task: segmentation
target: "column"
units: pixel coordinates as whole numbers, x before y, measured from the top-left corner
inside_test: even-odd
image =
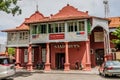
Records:
[[[5,56],[8,56],[8,47],[6,47]]]
[[[106,56],[108,52],[107,50],[107,46],[106,37],[106,31],[104,29],[104,60],[106,61],[107,60],[107,56]]]
[[[64,71],[69,71],[70,69],[69,57],[68,48],[68,42],[65,42],[65,62],[64,67]]]
[[[49,51],[50,47],[49,49],[49,43],[47,43],[46,46],[46,51],[47,49],[46,56],[46,60],[45,67],[45,71],[50,71],[51,70],[50,67],[50,49]]]
[[[30,44],[28,48],[28,58],[27,69],[28,71],[32,71],[33,70],[32,61],[32,45]]]
[[[107,36],[108,44],[108,48],[109,52],[108,50],[109,54],[111,54],[110,43],[109,31],[108,33],[107,31]]]
[[[112,60],[112,56],[113,58],[110,48],[110,41],[109,36],[109,32],[106,32],[107,36],[107,47],[108,51],[107,60]]]
[[[19,53],[20,50],[18,46],[16,49],[16,68],[20,68],[20,64],[19,57],[20,56]]]
[[[109,34],[107,31],[104,31],[104,49],[105,53],[104,56],[105,54],[104,59],[105,61],[113,59],[112,58],[110,50],[110,47]]]
[[[38,58],[39,60],[37,61],[41,63],[42,61],[42,55],[41,50],[41,46],[39,46],[39,55],[38,56],[40,57]]]
[[[86,41],[86,66],[85,70],[91,70],[91,66],[90,55],[90,41],[88,41],[90,40]]]

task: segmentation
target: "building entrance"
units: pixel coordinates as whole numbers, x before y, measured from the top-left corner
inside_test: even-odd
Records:
[[[101,65],[104,61],[104,49],[98,49],[94,52],[96,52],[96,65]]]
[[[65,57],[65,53],[57,53],[56,56],[56,68],[59,69],[64,69]]]

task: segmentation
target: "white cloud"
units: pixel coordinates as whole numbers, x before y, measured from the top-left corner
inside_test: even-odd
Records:
[[[7,42],[6,37],[2,36],[0,36],[0,44],[5,44]]]

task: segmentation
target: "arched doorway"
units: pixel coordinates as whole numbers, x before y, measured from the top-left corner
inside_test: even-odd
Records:
[[[91,31],[90,38],[90,47],[93,51],[91,55],[92,55],[91,60],[91,65],[94,66],[101,65],[104,61],[105,60],[104,57],[105,56],[107,52],[106,51],[108,47],[108,45],[106,48],[106,39],[107,41],[106,36],[107,32],[104,28],[100,26],[98,26],[94,27],[95,28]]]

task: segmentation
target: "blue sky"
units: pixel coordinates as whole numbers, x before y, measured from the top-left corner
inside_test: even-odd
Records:
[[[38,10],[45,16],[50,16],[50,14],[54,14],[58,12],[65,6],[68,4],[71,4],[69,5],[76,7],[74,8],[78,8],[78,10],[83,11],[89,11],[89,15],[93,16],[104,17],[104,9],[103,0],[20,0],[18,3],[18,4],[22,10],[22,14],[18,16],[14,16],[14,18],[11,14],[7,14],[3,12],[0,12],[0,30],[8,29],[17,27],[18,26],[25,20],[23,19],[30,17],[30,15],[32,15],[36,10],[36,5],[38,5]],[[108,0],[109,2],[109,7],[110,11],[109,16],[110,17],[120,16],[120,0]],[[6,42],[6,38],[7,38],[5,33],[1,32],[0,33],[0,44],[2,44]]]

